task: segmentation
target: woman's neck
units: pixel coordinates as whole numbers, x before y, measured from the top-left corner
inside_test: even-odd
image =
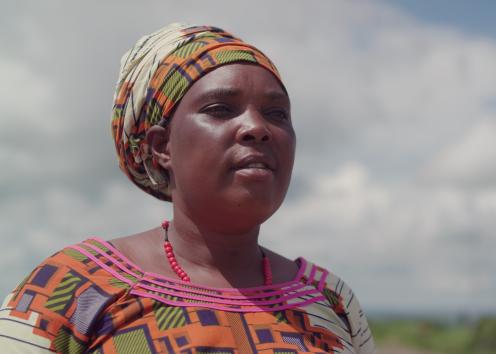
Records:
[[[229,281],[238,281],[242,279],[252,280],[254,284],[263,284],[263,275],[261,271],[262,255],[258,242],[258,237],[260,226],[258,225],[244,232],[234,233],[223,233],[218,230],[213,230],[207,225],[193,222],[187,215],[179,210],[174,210],[174,218],[171,223],[168,232],[169,240],[173,246],[176,258],[180,265],[190,276],[193,280],[198,277],[222,277]]]

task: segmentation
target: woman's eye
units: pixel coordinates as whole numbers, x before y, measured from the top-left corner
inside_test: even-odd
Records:
[[[208,106],[202,109],[201,112],[210,115],[217,117],[225,117],[231,114],[232,114],[232,110],[226,105],[219,104],[215,104],[215,105]]]
[[[272,110],[267,113],[268,116],[281,120],[286,120],[290,117],[289,116],[287,112],[283,110]]]

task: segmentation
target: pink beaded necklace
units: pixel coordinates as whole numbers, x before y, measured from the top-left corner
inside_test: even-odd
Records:
[[[172,269],[178,276],[182,281],[189,282],[191,281],[189,277],[185,271],[181,267],[178,263],[176,259],[174,254],[172,245],[168,239],[168,235],[169,221],[166,220],[162,222],[162,227],[164,230],[164,243],[163,247],[168,261]],[[269,259],[264,252],[260,246],[260,250],[262,254],[262,259],[264,279],[264,285],[272,285],[272,274]]]

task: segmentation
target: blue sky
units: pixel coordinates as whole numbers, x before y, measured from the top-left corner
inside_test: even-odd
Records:
[[[441,26],[448,26],[456,28],[468,34],[496,37],[496,2],[489,0],[477,0],[473,1],[461,0],[456,0],[452,1],[448,0],[426,1],[402,0],[389,0],[388,4],[404,11],[418,19],[426,23]]]

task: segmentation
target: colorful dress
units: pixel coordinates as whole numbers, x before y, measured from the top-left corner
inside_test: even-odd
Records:
[[[158,353],[357,353],[362,354],[374,352],[373,340],[365,317],[356,298],[344,282],[333,274],[301,258],[297,259],[299,271],[294,280],[285,283],[241,289],[229,288],[213,288],[185,282],[142,271],[109,243],[97,238],[91,238],[79,244],[67,247],[44,261],[7,297],[0,311],[0,347],[2,353]]]

